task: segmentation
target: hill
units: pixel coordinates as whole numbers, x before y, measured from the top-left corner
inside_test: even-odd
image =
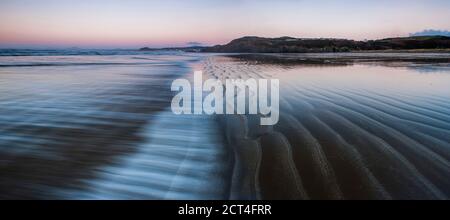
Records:
[[[450,49],[450,37],[442,36],[423,36],[396,38],[389,38],[377,40],[363,41],[359,41],[344,39],[320,38],[296,38],[288,37],[272,38],[252,37],[254,36],[236,39],[225,45],[218,45],[211,47],[206,47],[201,49],[202,52],[236,53],[293,53],[316,52],[342,52],[359,51],[382,50],[403,50],[426,49]]]

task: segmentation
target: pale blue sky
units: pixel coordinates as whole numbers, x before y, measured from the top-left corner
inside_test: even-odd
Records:
[[[235,38],[247,35],[253,35],[269,37],[285,36],[302,37],[327,37],[361,39],[374,39],[386,37],[406,36],[410,33],[428,29],[450,30],[450,1],[445,0],[339,0],[317,0],[313,1],[289,0],[164,0],[1,0],[0,5],[0,46],[68,46],[91,47],[129,47],[152,46],[181,46],[189,42],[201,42],[208,45],[225,43]]]

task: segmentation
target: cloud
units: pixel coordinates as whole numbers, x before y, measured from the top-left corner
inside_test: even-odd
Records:
[[[203,44],[199,42],[187,42],[186,45],[189,46],[202,46]]]
[[[449,36],[450,38],[450,31],[446,30],[438,30],[428,29],[418,32],[409,34],[411,35],[409,36]]]

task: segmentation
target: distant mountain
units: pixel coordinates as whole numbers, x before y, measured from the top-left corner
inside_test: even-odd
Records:
[[[189,47],[181,47],[163,48],[154,48],[144,47],[139,49],[139,51],[176,51],[193,52],[200,52],[206,49],[208,47],[198,46],[191,46]]]
[[[444,36],[420,36],[397,38],[389,38],[377,40],[363,41],[359,41],[343,39],[319,38],[318,39],[310,38],[294,38],[290,37],[270,38],[254,37],[253,36],[236,39],[225,45],[218,45],[211,47],[206,47],[201,49],[202,52],[238,53],[293,53],[316,52],[342,52],[357,51],[380,50],[401,50],[424,49],[450,49],[450,37]]]

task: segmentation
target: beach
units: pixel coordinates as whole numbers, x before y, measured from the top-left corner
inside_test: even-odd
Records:
[[[333,53],[319,54],[225,54],[172,52],[164,53],[128,53],[122,51],[118,54],[54,56],[43,54],[28,56],[0,56],[0,198],[41,199],[449,199],[450,193],[450,55],[446,53]],[[178,78],[192,79],[193,71],[203,71],[203,79],[280,79],[280,121],[272,126],[260,126],[260,115],[174,115],[169,105],[174,94],[170,89],[171,82]]]
[[[319,62],[310,63],[302,54],[298,62],[279,62],[280,57],[255,60],[255,55],[247,55],[252,59],[245,59],[246,55],[235,58],[216,58],[207,65],[206,71],[214,76],[234,78],[239,77],[247,78],[262,77],[280,79],[280,122],[274,126],[268,127],[260,126],[255,115],[224,117],[228,140],[235,149],[236,159],[233,186],[234,198],[247,199],[448,199],[449,170],[449,107],[446,101],[450,98],[448,66],[446,62],[432,65],[406,61],[410,59],[417,61],[417,55],[395,55],[397,59],[389,58],[392,62],[387,62],[379,55],[341,61],[345,56],[334,59],[326,58]],[[328,56],[321,54],[313,54],[314,59]]]

